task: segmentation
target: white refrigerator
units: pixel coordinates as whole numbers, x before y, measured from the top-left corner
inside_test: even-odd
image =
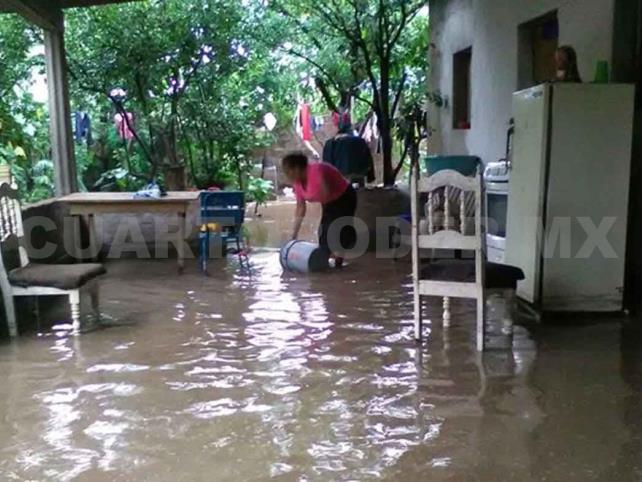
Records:
[[[526,279],[518,285],[518,296],[543,312],[610,312],[622,310],[626,246],[634,99],[634,86],[621,84],[574,84],[561,83],[541,85],[513,94],[513,112],[515,124],[508,199],[505,263],[521,267]]]

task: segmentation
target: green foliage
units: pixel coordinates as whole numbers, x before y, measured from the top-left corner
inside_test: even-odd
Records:
[[[32,55],[31,50],[39,39],[38,32],[20,16],[4,14],[0,23],[0,37],[1,41],[0,56],[0,98],[7,107],[6,98],[14,95],[14,89],[29,78],[32,69],[42,65],[42,56]]]
[[[35,202],[53,195],[53,167],[51,161],[45,159],[49,156],[48,117],[45,106],[34,101],[29,91],[32,73],[42,69],[43,63],[42,55],[34,53],[34,48],[40,41],[39,32],[17,15],[3,15],[0,25],[0,100],[0,164],[11,166],[11,172],[20,192],[21,198],[27,202]]]
[[[225,184],[239,185],[252,163],[254,151],[270,142],[271,138],[260,131],[263,115],[269,111],[279,111],[277,96],[269,90],[272,64],[266,59],[267,51],[256,48],[247,33],[252,30],[256,18],[246,12],[241,0],[167,0],[162,2],[141,2],[73,11],[68,16],[67,40],[71,70],[73,74],[72,89],[74,104],[80,108],[103,112],[111,118],[120,109],[135,113],[137,141],[131,146],[129,164],[123,151],[119,153],[120,165],[136,178],[162,178],[170,170],[186,167],[191,183],[198,187]],[[110,98],[109,93],[114,87],[126,91],[125,99]]]
[[[257,155],[277,137],[263,128],[263,116],[270,111],[278,118],[277,131],[290,126],[297,101],[304,97],[317,112],[337,105],[347,91],[357,98],[354,113],[361,119],[374,109],[379,115],[381,133],[392,132],[395,105],[413,104],[414,92],[423,91],[428,46],[427,21],[421,0],[339,0],[328,3],[306,0],[150,0],[66,11],[66,38],[73,110],[88,112],[92,117],[93,145],[76,145],[77,172],[81,190],[137,190],[153,178],[170,188],[180,188],[181,170],[185,170],[188,185],[204,189],[213,185],[246,189],[249,198],[264,202],[271,188],[266,181],[248,177]],[[41,40],[39,31],[17,16],[2,16],[0,36],[0,162],[10,164],[25,199],[34,200],[53,194],[51,162],[45,161],[50,153],[47,107],[34,101],[27,89],[32,73],[44,65],[42,55],[33,55]],[[115,114],[133,112],[136,140],[128,142],[119,137],[114,126]],[[111,95],[119,88],[127,95]],[[383,151],[392,150],[389,142]]]
[[[54,193],[53,172],[54,167],[52,161],[44,159],[37,162],[29,168],[16,164],[12,166],[12,174],[15,181],[18,185],[20,192],[22,192],[22,199],[26,202],[34,202],[53,197]]]
[[[392,162],[393,150],[393,122],[404,96],[411,90],[423,90],[426,81],[428,38],[427,3],[423,0],[334,0],[330,2],[320,2],[316,0],[271,0],[269,4],[270,15],[259,35],[268,38],[270,34],[281,39],[278,44],[281,51],[288,55],[285,61],[298,68],[314,80],[313,84],[320,90],[327,105],[335,111],[340,103],[338,99],[350,94],[358,100],[356,111],[360,118],[368,109],[376,112],[382,140],[384,168],[384,183],[394,184],[395,172]]]
[[[53,163],[49,160],[44,159],[33,163],[28,161],[25,150],[21,146],[13,147],[9,144],[0,147],[0,164],[9,165],[13,181],[17,184],[21,197],[24,202],[33,202],[52,197],[54,192],[53,175]]]
[[[258,207],[259,206],[266,204],[273,191],[274,186],[272,181],[250,176],[247,185],[246,190],[247,200],[251,202],[256,202]]]

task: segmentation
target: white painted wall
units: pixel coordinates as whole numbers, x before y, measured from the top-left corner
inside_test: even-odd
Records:
[[[437,0],[438,7],[430,8],[431,41],[436,46],[431,49],[431,57],[430,66],[431,70],[432,90],[438,90],[448,98],[448,107],[444,109],[435,109],[431,114],[432,124],[435,134],[431,140],[431,149],[437,153],[467,153],[472,150],[467,147],[469,130],[460,130],[452,129],[452,114],[453,54],[473,45],[473,29],[474,25],[472,12],[473,6],[473,0],[451,0],[447,2]]]
[[[569,44],[577,50],[580,73],[585,81],[593,80],[595,65],[598,60],[611,60],[614,0],[430,0],[431,34],[434,47],[430,50],[431,68],[431,89],[440,91],[449,101],[446,108],[431,110],[431,126],[435,131],[431,144],[431,151],[442,154],[472,154],[480,156],[485,163],[504,157],[507,124],[511,116],[512,94],[518,87],[518,25],[557,9],[560,28],[560,45]],[[452,57],[455,52],[473,46],[472,75],[472,126],[470,130],[452,130]]]

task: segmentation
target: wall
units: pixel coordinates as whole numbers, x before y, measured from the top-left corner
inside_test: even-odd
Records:
[[[625,305],[635,314],[642,312],[642,238],[642,165],[637,161],[642,155],[642,89],[642,66],[638,61],[642,54],[642,0],[615,0],[614,25],[614,39],[613,78],[619,82],[629,82],[637,84],[637,93],[635,107],[634,134],[630,190],[631,194],[629,206],[629,225],[627,247],[627,270],[625,286]],[[642,322],[642,318],[638,317],[638,324]]]
[[[274,180],[276,171],[276,187],[279,194],[282,189],[290,184],[281,168],[281,159],[290,152],[297,151],[301,151],[310,156],[313,155],[292,126],[288,126],[277,133],[277,138],[273,145],[265,149],[260,149],[254,152],[254,159],[260,159],[265,155],[266,161],[266,168],[272,171],[265,174],[266,179]],[[336,134],[337,129],[332,122],[332,117],[328,115],[324,117],[324,126],[313,134],[313,140],[309,143],[321,156],[325,142]],[[260,175],[260,172],[255,172],[254,175]]]
[[[432,47],[429,54],[431,59],[431,89],[439,91],[448,98],[447,108],[432,110],[431,115],[431,126],[435,131],[431,148],[434,153],[453,154],[476,154],[486,162],[496,160],[504,156],[507,124],[511,116],[511,94],[517,89],[518,67],[518,25],[557,9],[560,28],[560,45],[569,44],[574,46],[578,53],[580,71],[584,80],[592,80],[597,60],[612,60],[612,45],[614,0],[430,0]],[[451,104],[452,86],[452,57],[455,52],[473,45],[472,74],[472,126],[470,130],[452,130]]]
[[[473,0],[437,0],[431,2],[430,12],[431,32],[431,39],[434,46],[430,51],[431,85],[431,90],[438,90],[448,98],[448,106],[443,109],[433,109],[430,116],[432,127],[435,131],[431,144],[433,151],[437,153],[467,153],[473,151],[468,146],[470,130],[452,130],[452,122],[453,54],[473,45]],[[473,52],[473,58],[477,55]]]

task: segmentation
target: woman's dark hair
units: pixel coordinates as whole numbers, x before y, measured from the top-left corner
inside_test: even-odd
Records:
[[[304,153],[300,152],[293,152],[286,155],[282,160],[282,167],[288,169],[292,169],[305,170],[308,165],[308,157]]]
[[[559,52],[563,53],[566,59],[566,65],[564,77],[562,80],[565,82],[572,82],[581,83],[582,81],[579,72],[577,58],[577,54],[574,48],[570,46],[566,45],[558,48]]]

